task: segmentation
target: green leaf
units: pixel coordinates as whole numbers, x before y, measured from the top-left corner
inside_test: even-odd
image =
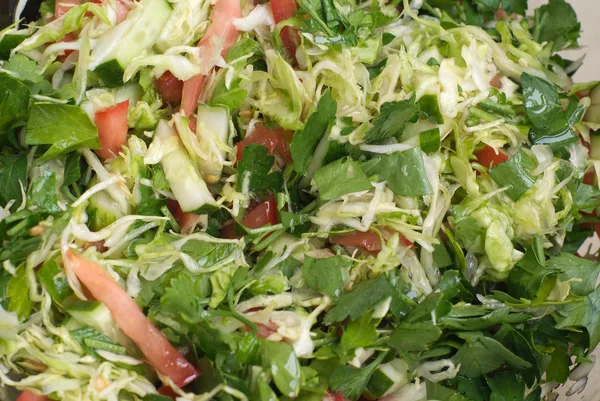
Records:
[[[269,173],[275,160],[274,156],[268,154],[267,148],[263,146],[255,144],[249,144],[244,148],[242,156],[242,161],[238,162],[238,176],[237,187],[238,191],[242,191],[246,182],[249,190],[256,193],[260,193],[268,189],[276,191],[282,186],[282,174],[277,172]]]
[[[70,286],[62,268],[57,263],[54,259],[50,260],[46,261],[40,269],[36,271],[36,275],[41,284],[42,284],[51,296],[54,302],[60,304],[68,297],[74,293]]]
[[[27,196],[27,207],[50,213],[56,213],[62,211],[58,205],[58,197],[56,187],[56,177],[55,173],[48,169],[44,169],[41,176],[34,179],[31,184]]]
[[[0,59],[4,60],[8,60],[10,56],[11,51],[16,47],[24,40],[26,39],[28,35],[16,34],[4,34],[0,40]]]
[[[189,317],[195,317],[199,315],[203,308],[200,301],[210,296],[210,285],[208,279],[209,276],[204,274],[198,275],[193,275],[183,270],[179,275],[171,280],[170,285],[166,290],[160,301],[161,305],[161,312],[170,313],[177,316],[182,315]]]
[[[222,261],[228,257],[238,248],[238,244],[234,243],[221,243],[207,242],[196,240],[188,240],[181,248],[181,252],[185,253],[194,258],[198,264],[199,267],[204,268],[209,268]]]
[[[21,54],[16,54],[8,60],[3,66],[3,69],[13,72],[19,80],[29,85],[37,83],[44,80],[43,76],[36,71],[38,67],[36,62],[25,56]]]
[[[29,286],[25,264],[21,264],[16,270],[15,273],[8,282],[8,286],[6,291],[6,295],[10,300],[8,306],[8,311],[15,312],[21,322],[25,321],[30,315],[33,308],[33,302],[30,298],[29,293]]]
[[[306,255],[302,269],[302,274],[306,284],[310,288],[326,294],[333,298],[338,297],[343,290],[344,282],[344,275],[342,269],[344,267],[348,267],[351,263],[343,257],[337,256],[317,259]]]
[[[15,123],[20,120],[26,120],[29,113],[29,106],[30,90],[24,83],[4,72],[0,72],[0,136]]]
[[[534,299],[545,280],[557,275],[559,271],[554,269],[550,269],[539,264],[532,248],[528,248],[524,256],[511,271],[507,281],[510,294],[517,298]]]
[[[497,341],[480,333],[475,332],[473,333],[459,333],[459,336],[465,339],[466,341],[452,358],[455,365],[460,364],[459,374],[472,378],[480,376],[491,372],[501,367],[506,363],[514,369],[521,370],[531,367],[532,365],[510,351]]]
[[[511,372],[496,375],[492,378],[486,378],[488,384],[491,390],[490,401],[523,401],[525,396],[525,391],[526,387],[523,378],[518,374]]]
[[[419,111],[419,106],[414,103],[414,99],[383,103],[380,110],[380,114],[373,120],[373,126],[365,133],[364,142],[368,144],[381,142],[390,138],[398,136],[403,133],[406,126],[409,122],[416,122]]]
[[[26,127],[25,142],[29,145],[51,145],[39,161],[47,161],[77,149],[85,148],[94,149],[100,148],[97,129],[86,113],[80,107],[71,105],[51,103],[36,103],[31,107],[30,116]]]
[[[69,186],[77,182],[81,177],[80,163],[81,155],[80,153],[72,153],[67,157],[65,162],[64,179],[63,186]]]
[[[521,374],[529,386],[533,386],[535,382],[540,380],[543,372],[541,367],[542,363],[538,361],[532,340],[529,340],[512,326],[508,324],[503,324],[498,332],[494,335],[494,339],[502,343],[505,347],[531,364],[532,367],[522,371]]]
[[[387,279],[384,274],[374,279],[363,281],[353,287],[351,292],[343,294],[337,301],[335,305],[325,316],[324,323],[329,324],[342,321],[348,317],[352,320],[355,320],[362,315],[375,307],[381,301],[391,295],[391,288]]]
[[[582,301],[559,306],[557,310],[563,319],[559,319],[556,327],[559,329],[568,328],[575,328],[582,327],[587,329],[589,340],[589,349],[594,349],[600,342],[600,286],[591,293],[585,297]]]
[[[600,263],[581,258],[571,254],[561,253],[559,256],[550,258],[547,262],[547,267],[561,272],[558,276],[561,281],[566,281],[571,280],[571,292],[575,295],[585,296],[594,291],[600,271]]]
[[[439,106],[438,97],[435,95],[426,94],[421,97],[417,103],[420,109],[420,113],[422,117],[426,119],[430,119],[437,124],[443,124],[444,122],[443,117],[440,111]]]
[[[397,194],[403,196],[421,196],[431,194],[432,189],[426,174],[423,159],[422,151],[418,148],[412,148],[402,152],[398,152],[373,158],[367,162],[363,163],[363,169],[367,176],[378,175],[383,179],[387,181],[387,187]]]
[[[551,381],[555,381],[559,383],[564,383],[567,381],[570,371],[571,360],[567,350],[559,346],[556,346],[550,355],[551,357],[550,361],[546,369],[546,380]]]
[[[428,321],[429,322],[417,322],[413,323],[405,322],[401,323],[391,334],[388,344],[392,347],[402,351],[424,351],[428,349],[430,344],[438,340],[442,334],[442,330],[432,322]]]
[[[459,393],[449,388],[443,386],[439,384],[426,381],[427,393],[428,399],[440,401],[468,401],[470,400]]]
[[[502,0],[502,8],[506,11],[508,15],[515,13],[524,16],[528,7],[528,3],[527,0]]]
[[[17,208],[22,203],[22,194],[21,187],[26,190],[27,186],[27,154],[23,154],[21,155],[16,155],[9,158],[5,158],[4,162],[6,163],[0,170],[0,181],[2,184],[0,187],[0,196],[5,204],[14,199]],[[0,84],[0,92],[2,88]],[[2,114],[0,111],[0,117]]]
[[[336,367],[332,373],[329,381],[331,390],[335,392],[341,392],[344,397],[354,401],[358,400],[369,380],[378,366],[383,360],[385,353],[380,353],[380,355],[372,362],[368,365],[360,368],[353,367],[355,366],[344,365]]]
[[[430,130],[424,131],[419,134],[419,146],[423,152],[429,154],[437,152],[440,148],[441,144],[440,139],[440,131],[437,127]]]
[[[371,319],[371,315],[367,313],[363,315],[358,319],[350,322],[344,329],[340,343],[342,354],[346,354],[351,351],[357,348],[370,346],[372,344],[377,340],[378,336],[376,331],[378,322]]]
[[[493,180],[501,187],[510,187],[505,193],[515,202],[536,182],[529,170],[534,167],[532,160],[524,151],[520,150],[517,154],[512,157],[507,161],[499,164],[489,169],[488,171]]]
[[[261,339],[260,342],[262,354],[263,365],[266,369],[270,369],[274,383],[282,394],[288,397],[296,397],[300,391],[301,373],[300,365],[291,345],[284,342],[274,342]]]
[[[331,121],[335,120],[335,116],[337,108],[337,102],[333,99],[329,90],[326,90],[319,100],[317,108],[308,118],[303,130],[297,131],[294,135],[290,147],[291,154],[294,165],[294,170],[301,174],[305,174],[308,165],[316,149],[319,142],[327,130]]]
[[[361,168],[360,163],[354,161],[350,159],[340,159],[322,167],[315,172],[314,179],[318,187],[320,199],[326,201],[338,198],[346,194],[372,189],[371,183]]]
[[[578,46],[577,41],[580,35],[581,26],[577,19],[576,13],[571,5],[563,0],[550,0],[548,4],[542,6],[535,10],[534,19],[533,35],[535,40],[540,43],[545,42],[552,42],[552,51],[555,52],[566,48]]]
[[[239,108],[248,96],[248,92],[240,87],[240,80],[236,79],[232,81],[230,86],[228,88],[224,78],[216,86],[208,103],[209,106],[216,106],[221,105],[227,107],[231,113]]]

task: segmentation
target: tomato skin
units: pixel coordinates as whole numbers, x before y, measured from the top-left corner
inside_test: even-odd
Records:
[[[268,224],[274,225],[278,223],[277,207],[275,198],[272,195],[270,198],[256,205],[253,209],[248,212],[242,221],[243,225],[248,228],[253,229],[262,227]]]
[[[177,386],[182,387],[188,384],[199,376],[199,372],[173,347],[161,331],[156,328],[144,314],[136,303],[98,264],[91,262],[69,250],[63,252],[64,265],[71,270],[85,287],[91,292],[94,298],[107,306],[118,327],[137,345],[148,361],[158,372],[171,378]]]
[[[276,24],[293,16],[297,9],[295,0],[270,0],[274,20]],[[295,60],[296,50],[300,42],[300,40],[297,29],[290,27],[285,27],[279,32],[284,46],[292,59]]]
[[[238,36],[238,32],[233,23],[233,19],[241,17],[241,10],[239,0],[218,0],[215,5],[210,16],[211,23],[202,38],[198,44],[199,47],[204,47],[205,51],[210,53],[212,45],[210,39],[214,34],[223,40],[223,47],[220,54],[225,57],[231,47],[236,41]],[[198,75],[184,82],[182,97],[181,108],[186,116],[190,116],[196,109],[198,100],[202,91],[204,78],[204,75]]]
[[[382,244],[380,236],[374,231],[369,230],[365,232],[358,231],[354,231],[350,233],[338,235],[330,238],[329,241],[334,244],[359,248],[363,252],[371,254],[377,254],[382,248]],[[400,233],[400,243],[404,246],[410,249],[414,249],[414,244]],[[390,230],[382,227],[381,231],[384,238],[389,237],[394,233]]]
[[[250,134],[236,145],[236,156],[238,161],[242,161],[243,149],[250,144],[257,144],[266,147],[269,154],[273,154],[276,152],[288,163],[292,161],[290,146],[293,135],[293,131],[285,130],[281,128],[269,129],[263,124],[257,124]]]
[[[505,162],[510,158],[506,154],[501,151],[497,153],[494,149],[488,145],[484,145],[486,146],[476,153],[477,162],[489,169],[490,168],[501,163]]]
[[[177,104],[181,102],[182,97],[183,85],[184,83],[173,75],[170,71],[167,71],[161,75],[156,81],[157,92],[161,97],[164,102],[173,103]]]
[[[80,5],[80,4],[79,0],[58,0],[55,4],[55,10],[54,14],[53,19],[57,19],[61,17],[67,13],[70,9],[76,6]]]
[[[50,400],[47,396],[43,395],[39,395],[33,392],[28,390],[24,390],[19,396],[16,400],[17,401],[50,401]]]
[[[98,129],[98,135],[101,148],[94,151],[102,158],[107,159],[112,157],[120,152],[122,145],[126,144],[127,140],[128,122],[128,115],[129,101],[127,100],[118,104],[96,112],[95,115],[95,124]]]
[[[180,206],[177,201],[173,200],[169,200],[167,206],[169,210],[179,225],[181,233],[191,233],[195,228],[199,221],[200,215],[192,213],[187,213],[183,212]]]

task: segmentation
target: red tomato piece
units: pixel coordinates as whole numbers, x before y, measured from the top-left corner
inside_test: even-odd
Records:
[[[292,17],[297,9],[297,6],[295,0],[270,0],[271,6],[275,24]],[[290,27],[285,27],[279,32],[284,46],[292,59],[295,60],[296,50],[300,42],[300,40],[297,29]]]
[[[16,401],[49,401],[48,397],[44,395],[39,395],[33,392],[28,390],[24,390],[19,396]]]
[[[293,131],[285,130],[281,128],[276,128],[272,130],[268,129],[264,124],[258,124],[249,135],[237,144],[237,149],[236,153],[238,162],[242,160],[243,150],[248,144],[256,144],[261,145],[267,148],[269,154],[273,154],[276,152],[288,163],[292,161],[290,150],[290,146],[293,135]]]
[[[76,6],[81,5],[80,4],[79,0],[57,0],[55,3],[55,10],[54,14],[53,19],[57,19],[61,17],[65,14],[72,8]]]
[[[173,200],[169,200],[167,205],[170,211],[180,227],[180,233],[191,233],[195,228],[199,222],[200,215],[192,213],[187,213],[183,212],[180,206],[177,201]]]
[[[161,75],[156,81],[157,92],[165,102],[174,103],[176,104],[181,102],[183,87],[183,81],[176,78],[171,72],[167,71]]]
[[[489,169],[494,166],[504,162],[510,158],[506,154],[501,151],[496,152],[491,146],[485,145],[484,148],[477,152],[476,156],[478,163],[479,163]]]
[[[177,386],[182,387],[188,384],[198,377],[199,373],[169,342],[162,332],[158,330],[144,314],[137,304],[99,265],[88,260],[68,250],[62,254],[66,267],[70,268],[84,286],[91,292],[95,299],[106,305],[119,328],[137,345],[149,363],[160,373],[171,378]]]
[[[214,34],[223,40],[223,47],[220,54],[225,57],[231,47],[236,41],[238,36],[238,32],[233,23],[233,19],[241,17],[241,9],[239,0],[218,0],[215,5],[211,13],[210,18],[211,23],[200,41],[197,45],[204,47],[206,52],[210,53],[212,45],[210,39]],[[204,76],[198,75],[184,82],[183,88],[181,108],[187,116],[193,113],[196,109],[198,100],[202,91],[202,85]]]
[[[335,236],[329,239],[331,243],[346,246],[355,247],[366,253],[377,254],[382,248],[382,244],[380,236],[374,231],[368,231],[364,232],[356,231],[349,233]],[[414,249],[414,244],[404,236],[400,234],[400,241],[402,245],[410,249]],[[384,238],[389,237],[394,233],[390,230],[383,228],[381,231]]]
[[[235,226],[235,222],[233,221],[229,221],[231,222],[226,223],[220,231],[220,234],[221,238],[228,239],[238,239],[242,237],[238,235],[237,235],[234,228]]]
[[[102,158],[107,159],[118,154],[121,150],[122,145],[126,144],[127,140],[128,122],[128,113],[129,101],[127,100],[95,113],[95,123],[98,129],[98,133],[101,149],[97,149],[96,152]]]
[[[262,227],[268,224],[274,225],[278,223],[277,205],[274,197],[270,197],[270,198],[258,204],[248,212],[242,221],[243,225],[248,228],[253,229]]]

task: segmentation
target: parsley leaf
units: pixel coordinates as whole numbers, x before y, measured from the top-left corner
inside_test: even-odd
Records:
[[[306,284],[309,288],[317,290],[326,294],[333,298],[338,297],[343,289],[344,277],[342,267],[347,267],[352,263],[340,256],[336,256],[328,258],[323,258],[317,259],[306,255],[302,269],[302,273]]]
[[[26,267],[24,263],[17,268],[15,273],[8,282],[8,286],[6,291],[6,295],[10,300],[8,306],[8,310],[16,313],[20,321],[22,322],[28,318],[33,308],[33,302],[30,298],[29,293],[29,286],[27,278]]]
[[[547,262],[548,268],[560,272],[558,277],[562,281],[567,281],[573,279],[571,282],[571,292],[575,295],[584,296],[593,292],[596,286],[597,279],[600,274],[600,263],[581,258],[571,254],[563,253],[558,256],[550,258]]]
[[[331,390],[342,393],[344,397],[354,401],[358,399],[362,393],[364,388],[375,371],[377,367],[383,360],[385,356],[385,353],[380,353],[380,355],[372,362],[369,365],[359,368],[353,366],[345,365],[336,367],[332,373],[330,379],[330,386]]]
[[[580,302],[563,305],[558,308],[558,313],[564,317],[557,322],[557,329],[568,328],[583,327],[587,329],[589,340],[589,349],[594,349],[600,342],[600,287],[589,294]]]
[[[536,182],[529,170],[534,167],[533,162],[527,153],[521,150],[507,161],[496,165],[488,170],[489,174],[496,183],[501,187],[510,187],[505,193],[515,202]]]
[[[275,160],[274,156],[268,154],[267,148],[263,146],[255,144],[249,144],[244,149],[242,159],[238,164],[238,176],[237,187],[238,191],[242,191],[246,180],[248,180],[248,189],[253,192],[260,193],[268,189],[275,191],[282,187],[283,178],[280,172],[269,173]]]
[[[363,169],[368,176],[379,175],[382,179],[387,181],[387,186],[395,193],[402,196],[419,196],[431,194],[432,189],[426,174],[423,159],[422,151],[418,148],[412,148],[401,152],[396,152],[388,155],[384,155],[376,157],[363,164]]]
[[[350,351],[360,347],[365,347],[369,346],[377,340],[378,336],[376,329],[377,329],[377,321],[371,319],[371,315],[367,313],[363,315],[358,319],[349,323],[344,329],[340,343],[342,354],[346,354]]]
[[[330,91],[327,90],[319,100],[317,108],[308,118],[303,130],[297,131],[294,135],[290,147],[291,154],[294,164],[294,169],[301,174],[305,174],[308,165],[320,140],[326,132],[331,121],[334,120],[337,108],[337,103],[332,97]]]
[[[29,99],[31,94],[29,89],[24,83],[4,72],[0,72],[0,135],[6,131],[17,121],[27,119],[29,107]]]
[[[3,201],[4,205],[11,200],[15,200],[16,207],[21,204],[22,200],[21,184],[25,189],[27,186],[27,154],[22,154],[5,158],[2,162],[4,164],[0,171],[0,180],[3,184],[0,188],[0,197]],[[0,120],[2,114],[0,110]],[[0,91],[2,87],[0,84]]]
[[[525,396],[525,382],[521,376],[512,372],[507,372],[495,376],[492,378],[488,377],[486,379],[489,386],[492,391],[490,395],[490,401],[523,401]]]
[[[295,397],[299,394],[301,379],[301,373],[300,364],[294,351],[291,345],[284,342],[275,342],[261,339],[260,342],[262,354],[263,364],[266,369],[270,369],[275,384],[282,394],[288,397]]]
[[[71,105],[51,103],[36,103],[31,107],[30,116],[26,126],[25,141],[27,145],[51,145],[39,161],[46,161],[80,148],[98,149],[100,147],[97,128],[86,113],[80,107]]]
[[[27,207],[37,209],[46,212],[54,213],[62,211],[58,205],[58,198],[56,188],[56,177],[55,173],[48,169],[44,169],[41,175],[33,180],[27,194]]]
[[[192,317],[200,315],[202,308],[201,300],[210,297],[210,287],[207,274],[193,275],[184,270],[179,275],[171,280],[170,285],[166,290],[160,301],[161,307],[161,312],[174,314],[172,315],[177,316],[184,315],[182,316]]]
[[[392,290],[386,277],[382,275],[374,279],[362,281],[353,288],[351,292],[343,294],[338,300],[333,308],[325,315],[324,323],[329,324],[342,321],[348,317],[353,321],[368,311],[375,307],[376,304],[391,295]]]
[[[363,141],[367,144],[381,142],[390,138],[399,136],[404,130],[406,126],[410,122],[416,122],[420,110],[419,105],[414,103],[414,98],[409,100],[390,102],[384,103],[381,107],[380,114],[373,120],[373,125],[366,133]]]
[[[552,51],[556,52],[566,48],[579,46],[577,42],[580,36],[581,24],[577,21],[577,16],[572,6],[564,0],[550,0],[549,3],[542,6],[535,10],[534,19],[533,35],[535,40],[540,43],[545,42],[552,42]]]
[[[319,192],[319,197],[325,201],[331,200],[347,194],[371,189],[372,186],[369,180],[361,168],[360,163],[354,161],[350,159],[343,158],[322,167],[315,172],[314,179],[317,185]]]
[[[401,323],[391,334],[388,344],[392,347],[406,351],[424,351],[428,349],[430,344],[438,340],[442,333],[442,330],[432,322],[428,321],[429,322],[416,322],[412,323],[406,322]]]

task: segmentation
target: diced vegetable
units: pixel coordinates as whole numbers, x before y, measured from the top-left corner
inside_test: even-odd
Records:
[[[119,154],[123,145],[127,143],[128,117],[129,101],[127,100],[118,104],[96,112],[94,121],[98,129],[98,133],[101,149],[96,150],[96,153],[104,159],[108,159],[114,157]]]

